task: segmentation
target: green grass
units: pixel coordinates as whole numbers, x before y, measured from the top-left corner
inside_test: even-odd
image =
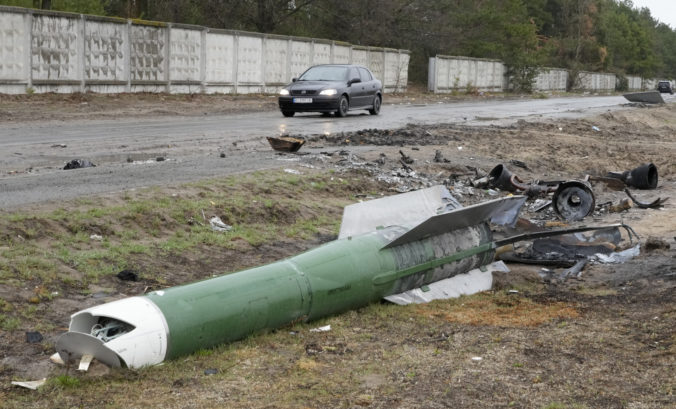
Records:
[[[299,176],[277,171],[267,171],[197,182],[170,189],[153,188],[127,193],[116,199],[92,198],[79,199],[50,211],[17,211],[0,214],[0,284],[6,288],[41,288],[40,293],[30,297],[30,303],[16,305],[13,311],[4,311],[8,304],[0,304],[0,311],[4,314],[2,324],[4,329],[15,330],[20,326],[19,319],[37,319],[31,303],[39,303],[68,293],[89,294],[89,286],[110,278],[125,268],[138,269],[143,277],[152,279],[161,285],[178,283],[166,280],[172,273],[166,271],[168,260],[176,259],[202,266],[218,262],[218,256],[223,250],[242,251],[284,241],[311,240],[320,234],[328,238],[338,232],[342,207],[354,201],[355,184],[374,192],[374,185],[362,182],[353,183],[349,175],[338,178],[331,172],[308,171]],[[224,222],[233,226],[232,231],[222,233],[211,230],[208,219],[218,215]],[[208,270],[236,271],[238,266],[218,264]],[[94,233],[102,239],[92,239]]]
[[[57,387],[64,388],[75,388],[79,387],[81,383],[79,378],[67,375],[60,375],[51,379],[51,383]]]
[[[0,314],[0,328],[6,331],[10,331],[18,329],[21,323],[21,321],[19,318],[8,316],[4,314]]]

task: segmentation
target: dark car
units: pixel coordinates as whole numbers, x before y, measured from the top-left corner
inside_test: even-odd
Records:
[[[661,93],[667,93],[673,94],[673,90],[670,82],[668,81],[659,81],[657,86],[657,90]]]
[[[374,77],[371,71],[364,67],[355,65],[318,65],[310,68],[290,84],[281,90],[278,101],[282,114],[287,117],[291,117],[297,112],[309,112],[334,113],[340,117],[346,116],[349,110],[367,110],[373,115],[377,115],[380,111],[382,100],[382,83]]]

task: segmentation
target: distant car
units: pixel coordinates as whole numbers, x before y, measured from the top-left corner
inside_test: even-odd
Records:
[[[657,90],[661,93],[668,93],[672,94],[674,93],[670,82],[668,81],[659,81],[657,86]]]
[[[325,114],[334,113],[340,117],[346,116],[349,110],[368,110],[370,114],[376,115],[380,112],[382,101],[382,84],[366,67],[355,65],[318,65],[310,68],[290,84],[280,90],[278,101],[280,110],[285,117],[291,117],[297,112],[320,112]]]

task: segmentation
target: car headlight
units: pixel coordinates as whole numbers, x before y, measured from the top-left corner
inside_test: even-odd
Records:
[[[337,93],[337,90],[335,89],[325,89],[320,92],[319,95],[325,95],[329,96],[338,94]]]
[[[286,96],[284,95],[289,95],[289,90],[287,89],[282,89],[279,91],[279,95]]]

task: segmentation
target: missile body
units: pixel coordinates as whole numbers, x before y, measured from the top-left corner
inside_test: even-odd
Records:
[[[57,341],[56,349],[65,361],[89,354],[110,366],[142,367],[242,338],[261,330],[278,328],[297,321],[309,321],[363,306],[389,295],[396,294],[450,277],[490,263],[494,254],[491,231],[485,218],[479,223],[467,226],[462,222],[444,232],[443,223],[467,208],[434,217],[412,228],[401,226],[382,227],[367,233],[342,238],[296,256],[270,264],[186,285],[151,292],[146,295],[119,300],[77,312],[72,316],[69,331]]]

